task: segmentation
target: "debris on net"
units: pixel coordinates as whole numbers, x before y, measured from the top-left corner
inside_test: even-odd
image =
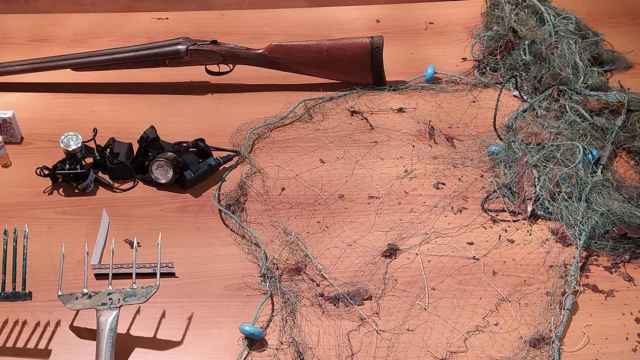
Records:
[[[561,224],[557,237],[577,245],[577,253],[568,276],[563,315],[552,340],[552,357],[559,360],[561,342],[574,306],[580,269],[580,256],[583,251],[599,251],[618,256],[623,255],[630,259],[640,257],[640,200],[638,182],[640,159],[640,95],[631,92],[621,85],[613,87],[609,84],[609,74],[613,71],[628,69],[631,65],[621,54],[609,48],[602,35],[591,29],[573,14],[555,7],[547,0],[487,0],[483,24],[475,36],[473,46],[476,76],[483,83],[512,88],[523,101],[519,109],[509,117],[504,128],[496,134],[504,141],[504,150],[495,157],[494,166],[500,186],[486,198],[485,211],[495,216],[500,212],[524,219],[541,218],[556,220]],[[504,208],[491,207],[497,200],[511,204]]]
[[[319,296],[326,301],[330,303],[336,307],[342,305],[346,307],[353,306],[360,306],[364,305],[364,301],[372,300],[372,295],[367,287],[363,286],[357,286],[347,290],[343,291],[339,291],[335,293],[330,295],[326,295],[321,292]]]

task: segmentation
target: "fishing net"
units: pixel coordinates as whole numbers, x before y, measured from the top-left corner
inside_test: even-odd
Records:
[[[486,198],[486,203],[498,198],[509,206],[490,210],[528,219],[538,217],[558,221],[553,233],[559,240],[576,244],[577,251],[567,277],[562,317],[554,336],[552,347],[552,358],[560,359],[560,343],[568,325],[579,289],[580,269],[583,252],[598,251],[631,259],[638,256],[640,215],[637,180],[640,143],[640,96],[631,93],[620,84],[614,88],[609,85],[609,72],[628,68],[629,64],[623,56],[609,48],[601,35],[588,27],[572,14],[554,7],[547,0],[487,0],[483,24],[473,43],[476,77],[486,83],[501,84],[501,90],[508,86],[524,100],[524,104],[508,118],[501,137],[505,144],[496,150],[495,168],[499,187]]]
[[[249,155],[235,188],[216,195],[225,223],[238,234],[239,243],[258,265],[265,299],[258,307],[254,321],[272,334],[265,352],[251,352],[253,358],[334,359],[423,359],[538,358],[544,355],[551,335],[551,314],[557,312],[563,264],[569,252],[548,239],[548,231],[526,224],[506,224],[493,221],[483,213],[480,206],[483,195],[495,187],[486,175],[492,166],[484,151],[495,135],[484,119],[491,118],[496,91],[475,89],[460,79],[445,76],[437,86],[416,82],[374,91],[360,90],[306,100],[279,116],[239,131],[239,149]],[[499,114],[503,117],[517,102],[512,100]],[[249,343],[241,358],[260,345]]]
[[[267,331],[267,342],[244,339],[238,358],[329,359],[543,359],[560,356],[561,342],[576,299],[583,251],[599,250],[631,259],[638,254],[637,229],[640,225],[637,163],[639,159],[640,99],[625,89],[609,89],[608,72],[628,66],[622,57],[605,47],[602,38],[575,17],[541,0],[487,0],[483,23],[474,40],[475,73],[462,76],[440,74],[434,85],[415,79],[396,86],[374,89],[358,89],[300,101],[282,114],[240,128],[235,140],[243,157],[226,171],[213,199],[225,224],[235,233],[238,244],[257,265],[259,290],[264,295],[251,322]],[[574,244],[577,252],[561,245]],[[506,88],[517,96],[503,95]],[[502,143],[493,145],[497,133]]]
[[[488,1],[483,27],[475,38],[476,75],[485,82],[509,85],[526,101],[507,121],[502,138],[504,145],[497,154],[495,163],[498,177],[501,181],[500,195],[512,204],[511,212],[524,217],[539,216],[558,220],[575,244],[584,237],[590,248],[615,253],[636,252],[640,244],[630,239],[605,235],[619,226],[634,227],[638,225],[637,180],[633,181],[634,166],[640,158],[640,112],[640,97],[623,89],[609,89],[607,72],[628,67],[628,63],[621,55],[606,47],[601,35],[588,28],[573,15],[555,8],[546,1],[529,0],[525,1]],[[631,166],[625,171],[621,168],[625,163]]]

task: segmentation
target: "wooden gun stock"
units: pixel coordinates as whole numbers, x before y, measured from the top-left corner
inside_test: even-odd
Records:
[[[314,76],[327,79],[366,85],[384,85],[386,81],[383,63],[383,36],[378,36],[326,40],[273,43],[262,49],[254,49],[216,41],[196,40],[186,37],[139,45],[48,57],[0,63],[0,76],[64,69],[71,69],[75,71],[90,71],[191,66],[205,66],[206,72],[211,75],[224,75],[229,73],[238,65],[246,65]],[[226,71],[212,71],[206,67],[211,65],[226,66]]]
[[[247,65],[307,75],[358,84],[375,85],[384,85],[386,81],[383,62],[383,36],[378,36],[368,37],[349,38],[326,40],[285,42],[273,43],[262,49],[248,49],[222,44],[214,50],[223,56],[223,63]]]

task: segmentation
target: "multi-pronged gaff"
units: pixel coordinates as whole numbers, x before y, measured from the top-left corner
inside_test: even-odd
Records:
[[[7,260],[9,236],[9,231],[6,224],[3,229],[2,244],[2,275],[0,293],[0,301],[27,301],[32,299],[32,293],[26,289],[27,285],[27,266],[28,252],[29,230],[27,225],[25,225],[23,232],[21,287],[20,291],[17,290],[18,257],[18,246],[19,232],[17,227],[13,228],[12,249],[12,266],[11,291],[6,291],[7,271]]]
[[[137,243],[134,239],[132,284],[127,288],[113,289],[112,284],[113,261],[116,241],[112,240],[111,246],[108,283],[106,291],[93,291],[88,289],[88,278],[89,256],[86,241],[83,253],[84,260],[83,281],[83,289],[76,293],[64,293],[62,284],[63,280],[64,258],[64,243],[62,247],[60,257],[60,264],[58,280],[58,298],[69,310],[79,310],[96,309],[97,319],[96,360],[115,360],[115,342],[117,334],[117,323],[121,306],[145,303],[156,293],[160,285],[161,247],[161,235],[159,235],[157,243],[157,263],[155,284],[139,286],[136,281]]]

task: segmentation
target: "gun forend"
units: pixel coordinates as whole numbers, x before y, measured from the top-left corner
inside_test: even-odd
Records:
[[[327,79],[367,85],[384,85],[386,81],[383,62],[383,36],[363,37],[308,41],[301,41],[273,43],[261,49],[253,49],[211,40],[196,40],[186,37],[138,45],[63,55],[0,63],[0,76],[66,69],[77,71],[89,71],[190,66],[208,66],[212,65],[225,66],[230,70],[217,72],[206,69],[209,75],[224,75],[232,71],[236,65],[246,65],[314,76]]]

